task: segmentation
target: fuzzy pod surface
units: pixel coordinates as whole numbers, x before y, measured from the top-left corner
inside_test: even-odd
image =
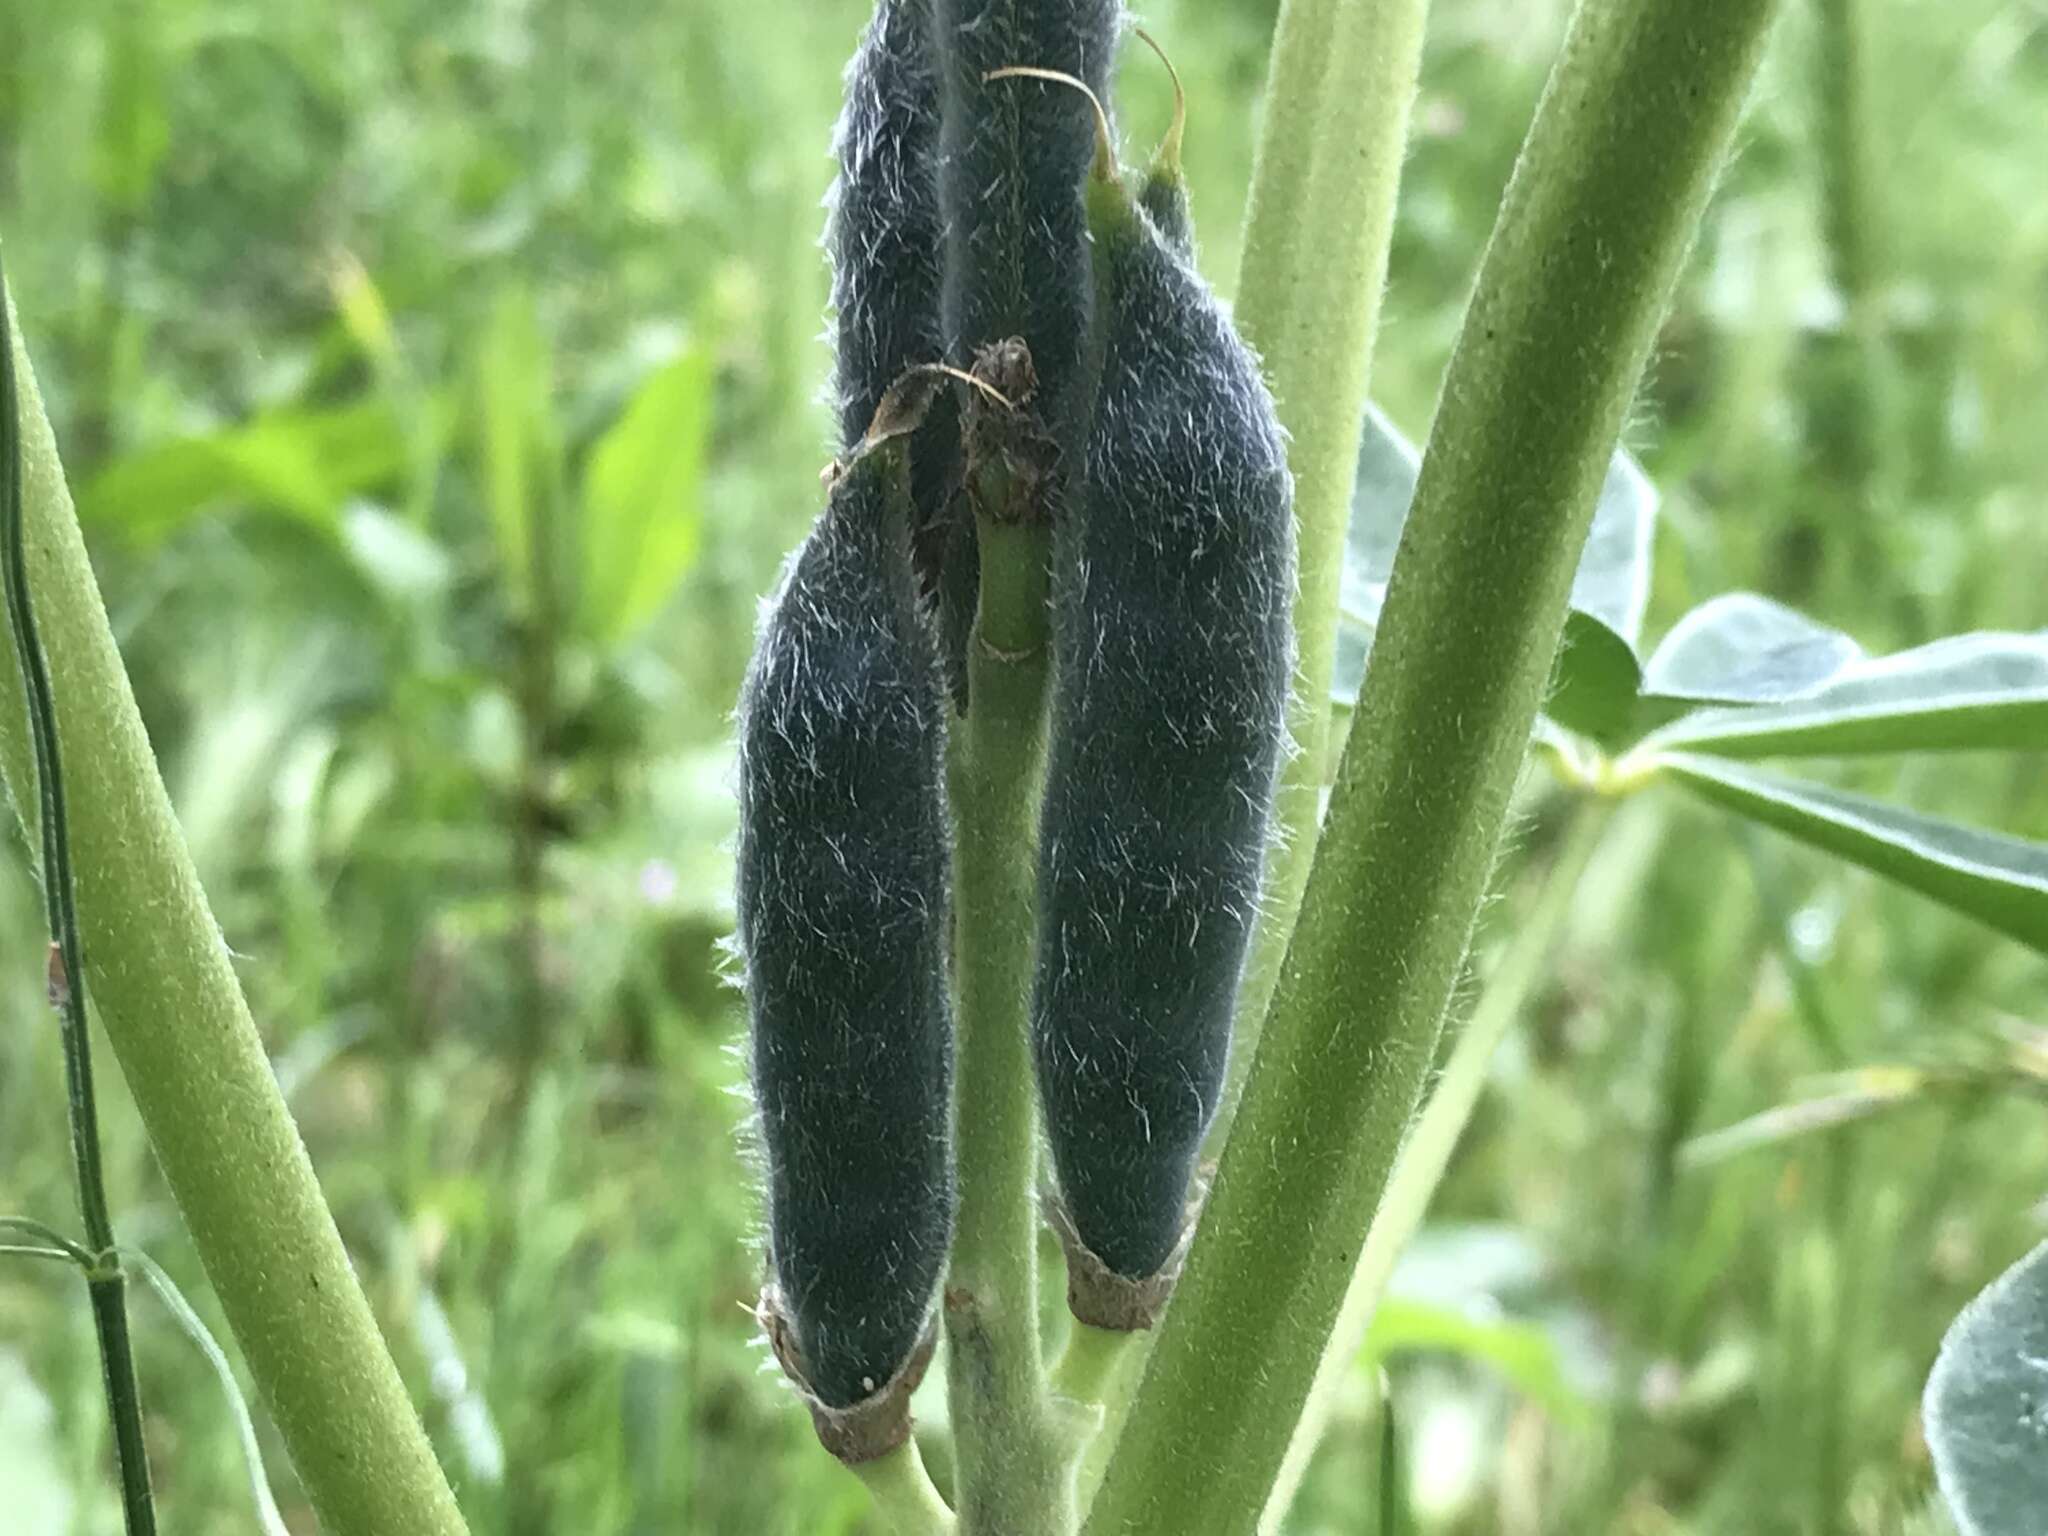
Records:
[[[942,315],[946,240],[940,200],[941,84],[931,0],[880,0],[845,72],[843,107],[834,138],[839,174],[832,190],[826,245],[831,257],[835,358],[834,399],[842,451],[860,443],[887,391],[910,369],[939,361],[946,355]],[[915,516],[911,533],[916,563],[927,598],[936,598],[952,545],[958,540],[959,423],[953,400],[941,395],[910,445]]]
[[[907,1364],[926,1331],[948,1244],[953,1206],[950,1142],[951,1029],[946,979],[949,862],[943,785],[943,708],[936,654],[913,588],[908,552],[908,464],[901,439],[864,456],[845,471],[767,611],[738,707],[741,828],[737,848],[738,934],[750,1017],[752,1077],[766,1166],[770,1265],[806,1387],[819,1403],[839,1409],[871,1397]]]
[[[1083,198],[1094,142],[1094,119],[1085,96],[1042,79],[984,79],[992,71],[1021,66],[1066,72],[1105,97],[1122,21],[1121,0],[935,0],[944,76],[944,140],[941,187],[948,242],[945,325],[953,359],[963,363],[992,342],[1021,337],[1035,363],[1047,418],[1058,431],[1077,413],[1088,388],[1083,372],[1092,281]]]
[[[1056,526],[1052,732],[1040,850],[1041,924],[1032,1039],[1046,1125],[1068,1219],[1093,1256],[1128,1280],[1153,1276],[1176,1255],[1194,1161],[1222,1089],[1234,1000],[1258,903],[1292,662],[1293,519],[1284,441],[1255,361],[1206,287],[1117,184],[1103,179],[1092,188],[1102,369],[1079,514]]]
[[[1190,197],[1181,165],[1177,158],[1156,160],[1148,169],[1140,185],[1137,201],[1151,220],[1161,240],[1173,254],[1185,260],[1193,260],[1195,236]]]

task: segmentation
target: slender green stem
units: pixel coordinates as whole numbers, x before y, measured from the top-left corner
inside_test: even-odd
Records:
[[[1813,531],[1814,552],[1837,539],[1852,552],[1859,583],[1883,576],[1883,558],[1872,515],[1879,486],[1883,438],[1880,394],[1883,360],[1879,331],[1877,226],[1871,156],[1867,50],[1869,23],[1864,0],[1817,0],[1815,102],[1822,227],[1830,277],[1843,308],[1840,334],[1821,338],[1812,430],[1826,493],[1821,500],[1828,525]]]
[[[852,1470],[872,1495],[884,1527],[894,1536],[950,1536],[955,1528],[953,1513],[930,1478],[914,1438],[886,1456],[853,1465]]]
[[[13,1257],[30,1258],[72,1264],[76,1262],[72,1254],[63,1249],[31,1245],[0,1243],[0,1257]]]
[[[0,1233],[11,1233],[32,1239],[38,1246],[51,1248],[89,1274],[97,1260],[89,1250],[44,1224],[29,1218],[6,1216],[0,1218]]]
[[[1088,1524],[1088,1532],[1237,1536],[1254,1525],[1281,1463],[1423,1082],[1484,892],[1565,616],[1570,586],[1608,461],[1760,55],[1774,0],[1587,0],[1577,11],[1507,195],[1453,358],[1376,639],[1375,650],[1265,1034],[1184,1274]]]
[[[63,769],[53,690],[36,623],[26,567],[22,483],[21,425],[10,315],[0,303],[0,519],[4,519],[7,608],[15,654],[26,702],[37,784],[46,919],[51,938],[49,982],[51,1001],[60,1013],[72,1150],[82,1217],[90,1247],[98,1257],[88,1282],[114,1439],[126,1527],[131,1536],[153,1536],[156,1525],[139,1390],[102,1167],[82,946],[77,919]]]
[[[1083,1405],[1102,1405],[1111,1382],[1130,1356],[1140,1335],[1129,1331],[1112,1331],[1076,1321],[1050,1375],[1054,1394]]]
[[[958,1208],[944,1304],[951,1408],[959,1460],[959,1518],[963,1536],[1036,1536],[1071,1528],[1069,1469],[1044,1379],[1037,1319],[1036,1126],[1028,1018],[1036,928],[1036,822],[1045,744],[1049,531],[982,519],[980,606],[971,647],[968,712],[950,734],[948,778],[956,835],[954,869]]]
[[[146,1446],[143,1435],[140,1387],[131,1343],[125,1296],[125,1278],[118,1267],[118,1260],[109,1252],[104,1269],[89,1280],[88,1289],[102,1365],[104,1387],[110,1407],[115,1435],[117,1465],[127,1530],[131,1536],[157,1531]]]
[[[25,350],[16,338],[10,353],[19,387],[27,579],[40,600],[43,642],[64,739],[93,746],[71,763],[69,819],[84,963],[67,974],[90,989],[156,1155],[251,1369],[328,1536],[457,1536],[463,1522],[378,1331],[274,1078],[170,807],[99,596]],[[29,708],[19,692],[0,704],[0,766],[18,809],[40,804]],[[8,662],[21,650],[10,634]]]
[[[1123,1333],[1097,1329],[1077,1322],[1066,1348],[1053,1370],[1053,1391],[1061,1397],[1094,1410],[1097,1421],[1086,1442],[1076,1473],[1077,1505],[1085,1513],[1100,1484],[1125,1423],[1151,1339],[1151,1333]]]
[[[1259,1526],[1264,1536],[1276,1534],[1328,1425],[1334,1403],[1356,1359],[1401,1252],[1419,1228],[1482,1093],[1494,1053],[1546,971],[1576,891],[1606,825],[1606,807],[1596,802],[1579,808],[1566,843],[1547,876],[1543,894],[1487,984],[1400,1153],[1354,1271],[1337,1320]]]
[[[1278,20],[1249,202],[1236,319],[1260,357],[1291,441],[1299,562],[1294,613],[1298,651],[1288,722],[1295,749],[1284,766],[1276,806],[1276,843],[1269,860],[1266,899],[1240,996],[1230,1074],[1210,1147],[1223,1145],[1279,975],[1313,856],[1329,727],[1329,698],[1342,561],[1412,101],[1417,80],[1428,0],[1284,0]]]

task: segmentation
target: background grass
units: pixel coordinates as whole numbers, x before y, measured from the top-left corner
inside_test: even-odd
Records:
[[[731,825],[727,716],[761,592],[814,511],[827,438],[820,213],[839,75],[865,1],[391,0],[308,8],[271,0],[0,0],[0,234],[125,653],[202,872],[343,1228],[478,1532],[812,1533],[869,1530],[864,1494],[816,1449],[742,1312],[758,1281],[732,996],[719,982]],[[1659,794],[1615,815],[1539,996],[1515,1036],[1289,1526],[1300,1533],[1376,1531],[1381,1477],[1399,1476],[1417,1529],[1481,1533],[1900,1533],[1938,1530],[1915,1404],[1939,1334],[1965,1299],[2038,1236],[2048,1133],[2014,1052],[2042,1023],[2040,962],[1927,904]],[[2038,0],[1901,0],[1873,6],[1867,155],[1876,347],[1853,356],[1823,237],[1813,15],[1795,0],[1630,436],[1667,495],[1652,626],[1731,586],[1774,592],[1882,650],[1954,630],[2048,624],[2048,200],[2048,8]],[[1491,217],[1563,21],[1557,0],[1438,0],[1403,203],[1376,394],[1420,436]],[[0,1486],[27,1531],[113,1532],[117,1523],[88,1309],[65,1274],[0,1264]],[[56,1032],[41,999],[43,936],[22,857],[0,872],[0,1209],[63,1222],[72,1210]],[[1206,270],[1229,290],[1271,3],[1158,0],[1144,14],[1189,81],[1189,161]],[[201,1534],[255,1529],[228,1417],[199,1357],[144,1297],[137,1330],[165,1528]],[[1971,1091],[1927,1092],[1876,1122],[1699,1165],[1687,1140],[1807,1093],[1815,1073],[1885,1063],[1978,1068]],[[2048,837],[2048,779],[2039,756],[1926,760],[1844,776],[1927,810]],[[105,1073],[116,1222],[219,1319],[118,1083]],[[1483,937],[1480,970],[1533,900],[1560,807],[1533,783],[1527,828]],[[1166,124],[1164,74],[1137,48],[1124,64],[1123,128],[1141,146]],[[621,634],[597,576],[645,569],[660,611]],[[1843,456],[1850,381],[1869,388],[1880,450],[1866,476]],[[597,488],[604,446],[651,471],[623,512]],[[1383,1461],[1379,1365],[1394,1386],[1399,1459]],[[312,1525],[270,1440],[286,1517]],[[652,543],[630,506],[662,509]]]

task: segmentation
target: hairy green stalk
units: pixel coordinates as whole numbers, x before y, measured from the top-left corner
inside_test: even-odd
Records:
[[[869,1491],[884,1528],[894,1536],[952,1536],[956,1524],[952,1512],[930,1478],[914,1438],[883,1457],[853,1465],[851,1469]]]
[[[21,393],[27,577],[41,604],[42,632],[63,738],[84,745],[69,762],[71,835],[85,960],[83,972],[160,1164],[255,1379],[328,1536],[456,1535],[464,1524],[376,1326],[274,1078],[168,801],[98,593],[25,348],[16,337],[14,355]],[[26,831],[39,802],[29,722],[22,693],[11,689],[0,712],[0,765]],[[10,636],[6,665],[19,662]]]
[[[1036,932],[1036,820],[1044,754],[1048,662],[1049,529],[983,520],[979,529],[981,564],[980,610],[970,647],[970,711],[955,721],[949,743],[948,784],[955,825],[956,1128],[958,1204],[944,1303],[950,1407],[958,1455],[957,1493],[961,1536],[1047,1536],[1071,1528],[1071,1471],[1045,1380],[1037,1322],[1037,1144],[1028,1014]]]
[[[143,1426],[139,1383],[129,1334],[125,1290],[103,1175],[81,938],[76,909],[65,782],[53,690],[36,622],[26,564],[19,407],[10,312],[0,303],[0,490],[9,628],[26,702],[36,774],[46,920],[51,939],[49,987],[60,1020],[71,1142],[81,1215],[93,1258],[85,1269],[114,1441],[128,1536],[154,1536],[157,1526]]]
[[[1580,882],[1607,824],[1604,806],[1578,808],[1569,837],[1547,876],[1538,905],[1514,938],[1461,1032],[1435,1087],[1402,1148],[1370,1230],[1260,1524],[1261,1536],[1276,1536],[1327,1427],[1333,1405],[1351,1372],[1402,1251],[1418,1230],[1483,1091],[1491,1058],[1547,970]]]
[[[1729,143],[1775,7],[1772,0],[1588,0],[1576,12],[1503,206],[1451,364],[1356,716],[1267,1028],[1186,1270],[1086,1528],[1094,1536],[1145,1531],[1238,1536],[1256,1524],[1336,1318],[1427,1070],[1494,861],[1511,794],[1561,633],[1571,582],[1607,465],[1680,266]]]
[[[1248,207],[1236,319],[1242,335],[1259,355],[1290,442],[1299,561],[1294,612],[1298,651],[1287,726],[1295,748],[1283,766],[1275,804],[1276,845],[1268,860],[1267,895],[1240,993],[1230,1074],[1208,1146],[1222,1147],[1272,998],[1313,858],[1329,729],[1329,700],[1343,555],[1411,108],[1417,85],[1428,0],[1284,0],[1278,19]]]

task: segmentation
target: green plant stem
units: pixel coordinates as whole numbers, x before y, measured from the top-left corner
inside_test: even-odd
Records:
[[[1882,361],[1877,305],[1877,258],[1867,64],[1868,18],[1863,0],[1817,0],[1815,100],[1822,228],[1829,273],[1843,311],[1841,334],[1821,338],[1814,427],[1821,473],[1835,507],[1829,526],[1815,532],[1818,546],[1838,537],[1853,554],[1858,582],[1883,584],[1883,557],[1873,518],[1879,478],[1882,438],[1880,396]]]
[[[1134,1332],[1106,1330],[1076,1320],[1051,1373],[1051,1385],[1055,1394],[1082,1405],[1100,1405],[1122,1366],[1128,1361],[1141,1335]]]
[[[929,1476],[914,1438],[886,1456],[854,1465],[851,1469],[870,1492],[885,1528],[894,1536],[951,1536],[955,1526],[953,1514]]]
[[[1570,586],[1613,446],[1735,124],[1774,10],[1773,0],[1589,0],[1577,9],[1510,187],[1451,363],[1358,709],[1267,1028],[1186,1269],[1086,1529],[1090,1532],[1236,1536],[1255,1525],[1284,1455],[1421,1087],[1467,947],[1562,628]]]
[[[1077,1506],[1084,1512],[1099,1484],[1124,1423],[1150,1333],[1110,1331],[1076,1321],[1050,1375],[1053,1394],[1087,1412],[1090,1421],[1082,1431],[1086,1437],[1076,1474]]]
[[[1036,931],[1036,821],[1044,752],[1048,661],[1049,530],[982,519],[980,609],[970,647],[969,713],[955,721],[949,744],[948,781],[956,832],[954,875],[958,1206],[944,1303],[951,1411],[958,1455],[957,1499],[962,1536],[1036,1536],[1071,1528],[1069,1468],[1044,1381],[1037,1317],[1037,1244],[1035,1096],[1027,1027]]]
[[[36,782],[46,920],[51,940],[48,981],[51,1001],[60,1016],[70,1136],[82,1221],[95,1259],[87,1278],[114,1441],[128,1536],[154,1536],[156,1523],[137,1375],[127,1322],[125,1292],[103,1175],[82,947],[77,917],[62,754],[49,669],[38,632],[26,565],[20,413],[10,312],[0,303],[0,511],[5,527],[6,602],[10,633],[27,711]]]
[[[1606,826],[1605,807],[1595,803],[1578,808],[1565,845],[1549,872],[1541,898],[1491,976],[1400,1153],[1354,1271],[1339,1314],[1260,1523],[1261,1536],[1275,1536],[1327,1427],[1338,1394],[1352,1370],[1399,1256],[1420,1227],[1485,1086],[1488,1067],[1498,1047],[1548,967],[1578,886]]]
[[[121,1486],[125,1523],[129,1536],[152,1536],[157,1529],[149,1468],[141,1415],[141,1393],[129,1331],[124,1276],[111,1253],[104,1266],[89,1278],[88,1289],[115,1438],[117,1467]]]
[[[1260,357],[1290,441],[1299,560],[1294,614],[1298,650],[1288,720],[1294,750],[1283,767],[1275,809],[1276,839],[1267,872],[1267,895],[1240,994],[1229,1077],[1209,1146],[1222,1147],[1273,995],[1313,856],[1329,730],[1329,697],[1343,556],[1411,107],[1416,88],[1428,0],[1284,0],[1278,19],[1249,200],[1236,320]]]
[[[13,355],[20,385],[28,580],[41,603],[42,631],[63,739],[92,745],[71,763],[69,822],[85,958],[83,972],[162,1169],[240,1345],[328,1536],[454,1536],[464,1525],[378,1331],[274,1078],[175,820],[106,619],[26,353],[16,338]],[[25,824],[38,800],[29,718],[22,694],[12,690],[0,710],[0,767]]]

